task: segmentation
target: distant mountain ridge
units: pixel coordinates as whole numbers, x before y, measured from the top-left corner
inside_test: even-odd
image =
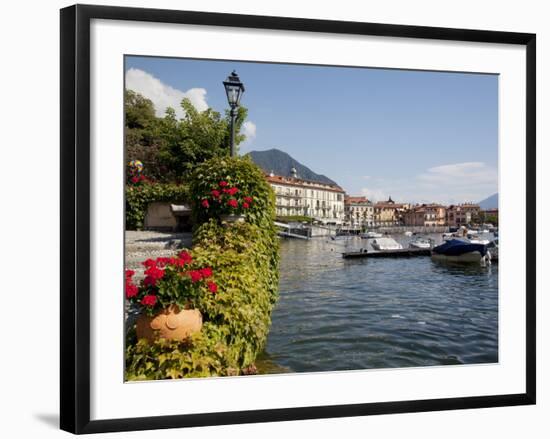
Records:
[[[481,209],[494,209],[498,208],[498,193],[496,193],[483,200],[478,203]]]
[[[328,184],[336,185],[338,184],[326,176],[321,174],[318,174],[296,160],[288,154],[278,149],[269,149],[271,150],[259,151],[252,151],[248,154],[252,158],[253,162],[259,166],[267,173],[273,172],[276,175],[290,177],[292,167],[296,168],[298,177],[302,179]]]

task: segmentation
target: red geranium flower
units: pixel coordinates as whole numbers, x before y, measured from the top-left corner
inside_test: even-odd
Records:
[[[207,278],[212,276],[213,272],[211,268],[210,267],[206,267],[199,270],[203,278]]]
[[[148,258],[150,259],[148,259],[141,264],[147,268],[154,267],[156,266],[156,261],[152,259]]]
[[[209,204],[208,200],[204,199],[201,203],[201,205],[205,208],[209,208]]]
[[[234,195],[240,190],[236,187],[232,187],[227,190],[227,193],[231,195]]]
[[[138,177],[136,176],[135,176],[131,178],[132,183],[136,184],[137,183],[140,181]]]
[[[147,306],[153,307],[156,303],[157,297],[154,295],[146,295],[142,298],[141,303],[142,305]]]
[[[156,260],[156,262],[157,266],[162,267],[163,267],[169,264],[170,263],[172,258],[166,257],[158,257]]]
[[[220,196],[220,192],[217,190],[212,190],[211,193],[213,197],[218,198]]]
[[[210,280],[207,284],[209,290],[214,294],[217,292],[218,288],[217,284],[215,282],[211,281]]]
[[[183,251],[179,253],[179,258],[181,262],[182,260],[183,265],[188,264],[192,262],[192,257],[190,253],[186,251]]]
[[[247,203],[251,203],[253,201],[252,197],[246,196],[248,197],[244,197],[244,201]]]
[[[133,270],[127,269],[126,268],[125,274],[125,278],[128,280],[132,278],[135,273]]]
[[[224,187],[228,185],[229,184],[225,181],[220,181],[219,184],[220,187]]]
[[[248,209],[250,207],[249,203],[245,202],[242,204],[242,206],[244,209]]]
[[[194,270],[189,272],[189,276],[191,277],[191,281],[194,283],[198,282],[199,281],[203,278],[203,276],[200,270]]]
[[[138,287],[130,282],[127,282],[125,288],[126,298],[129,299],[136,296],[138,293]]]
[[[238,206],[238,203],[236,199],[230,199],[227,203],[230,207],[235,208],[239,207]]]
[[[155,266],[153,266],[148,268],[145,272],[146,276],[144,280],[144,284],[148,286],[155,286],[157,281],[160,279],[162,279],[165,273],[164,270],[161,269]]]

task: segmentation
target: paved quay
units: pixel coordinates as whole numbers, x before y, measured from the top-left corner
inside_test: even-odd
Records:
[[[144,269],[141,263],[148,258],[167,257],[175,255],[184,248],[191,248],[192,240],[192,233],[188,232],[180,233],[170,233],[150,231],[125,231],[125,267],[134,270],[136,273],[135,277],[138,279],[142,278]]]

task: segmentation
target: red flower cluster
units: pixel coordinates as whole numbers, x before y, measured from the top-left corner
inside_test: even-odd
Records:
[[[201,280],[212,276],[213,272],[211,268],[210,267],[206,267],[201,269],[189,271],[189,276],[191,277],[191,281],[194,283],[201,281]]]
[[[149,306],[152,307],[156,304],[157,298],[155,295],[145,295],[142,299],[140,303],[145,306]]]
[[[212,292],[214,295],[217,292],[218,288],[217,284],[215,282],[211,281],[210,280],[207,284],[207,286],[210,292]]]
[[[227,181],[219,181],[218,186],[210,191],[211,199],[207,198],[202,198],[200,201],[201,206],[206,209],[214,208],[215,210],[219,206],[225,206],[229,207],[231,212],[233,212],[240,207],[245,210],[250,208],[253,201],[253,197],[246,196],[241,199],[236,195],[241,192],[237,186],[230,186]],[[211,204],[216,201],[216,204]],[[222,213],[224,213],[222,207]]]
[[[138,287],[132,282],[132,278],[135,273],[133,270],[126,270],[125,273],[125,289],[126,297],[129,299],[136,296],[138,293]]]
[[[142,264],[145,268],[143,281],[139,286],[134,284],[132,280],[135,272],[131,270],[125,270],[125,294],[127,299],[146,308],[148,313],[154,313],[159,306],[163,306],[173,298],[174,302],[182,300],[181,293],[190,300],[198,297],[205,288],[212,293],[218,292],[218,285],[211,279],[214,274],[211,267],[205,267],[194,269],[187,268],[193,263],[192,255],[187,251],[182,251],[176,257],[159,257],[155,259],[147,259]],[[186,278],[188,283],[174,289],[175,276]],[[209,280],[203,284],[198,282]],[[159,283],[160,279],[165,281]]]
[[[156,285],[157,281],[163,278],[166,271],[156,266],[152,266],[145,270],[145,275],[144,284],[148,286],[154,287]]]
[[[134,184],[137,184],[141,182],[150,182],[150,179],[144,175],[142,174],[138,174],[140,175],[135,175],[131,177],[130,181]]]

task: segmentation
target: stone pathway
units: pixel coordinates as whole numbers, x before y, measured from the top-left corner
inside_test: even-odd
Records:
[[[191,232],[179,233],[169,233],[149,231],[125,231],[125,267],[136,271],[135,280],[142,279],[144,268],[141,263],[149,258],[166,257],[175,255],[185,248],[191,248],[192,236]]]

